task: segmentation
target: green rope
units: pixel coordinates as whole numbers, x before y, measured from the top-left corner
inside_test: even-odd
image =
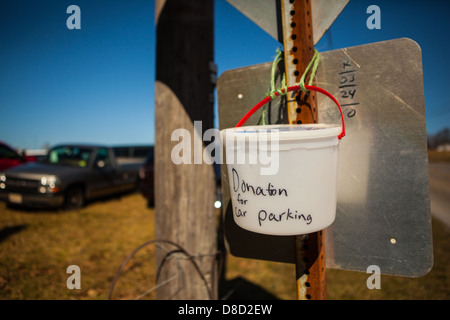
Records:
[[[275,86],[275,75],[278,64],[283,60],[283,51],[280,50],[280,48],[277,48],[277,54],[272,64],[271,71],[271,87],[270,91],[266,94],[266,96],[270,96],[272,100],[276,98],[275,92],[278,92],[280,95],[283,94],[282,91],[283,88],[287,89],[285,77],[283,75],[282,80],[282,88],[277,90]],[[264,105],[262,109],[262,112],[261,117],[258,123],[259,124],[265,125],[266,124],[265,117],[266,109],[266,105]]]
[[[312,85],[318,67],[320,56],[318,51],[314,49],[314,55],[304,72],[301,78],[300,77],[299,85],[302,91],[308,91],[305,87],[304,81],[306,76],[311,68],[312,67],[311,73],[308,85]]]
[[[280,50],[280,48],[277,48],[277,54],[272,64],[271,71],[271,87],[270,91],[265,95],[270,96],[273,101],[276,97],[275,93],[277,93],[281,96],[282,95],[286,95],[288,86],[287,87],[285,76],[282,76],[281,88],[277,89],[275,87],[275,77],[276,69],[278,65],[283,59],[283,51]],[[314,79],[318,68],[320,57],[318,50],[314,50],[314,55],[304,72],[298,84],[302,91],[308,91],[305,86],[304,82],[306,77],[311,69],[311,73],[308,85],[312,85]],[[258,125],[260,124],[265,125],[265,121],[266,105],[264,105],[262,109],[262,113]]]
[[[276,98],[275,93],[277,90],[280,94],[281,90],[281,89],[276,90],[275,85],[275,75],[277,66],[279,63],[279,62],[283,60],[283,51],[280,50],[280,48],[277,48],[277,55],[272,65],[271,72],[271,88],[270,92],[266,95],[270,95],[272,99],[275,99]],[[285,77],[282,77],[282,86],[285,86]]]

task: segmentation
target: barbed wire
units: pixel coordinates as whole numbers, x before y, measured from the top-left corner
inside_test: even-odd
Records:
[[[222,253],[219,251],[211,254],[193,255],[190,254],[181,246],[173,241],[161,239],[163,240],[150,240],[140,245],[131,252],[124,260],[118,269],[113,279],[108,295],[108,300],[112,300],[112,295],[116,284],[124,268],[137,252],[150,245],[165,244],[172,245],[178,249],[174,250],[168,251],[158,246],[158,247],[167,252],[158,267],[156,274],[156,281],[157,285],[148,290],[139,296],[137,299],[140,299],[153,291],[165,285],[179,277],[183,272],[179,270],[177,274],[169,278],[158,284],[161,271],[164,265],[171,257],[173,255],[178,253],[184,256],[184,260],[190,261],[203,282],[208,294],[209,299],[214,300],[213,288],[208,285],[207,279],[194,259],[204,257],[214,257],[211,269],[211,284],[213,286],[216,272],[216,261],[219,261],[219,270],[222,266]],[[220,269],[217,273],[220,274]],[[175,259],[181,259],[180,257]]]

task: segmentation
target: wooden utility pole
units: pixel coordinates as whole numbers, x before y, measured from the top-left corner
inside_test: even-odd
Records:
[[[283,37],[285,61],[286,79],[288,85],[297,84],[314,55],[311,5],[310,0],[281,0],[281,7],[283,26]],[[323,231],[306,235],[300,235],[295,237],[297,293],[298,299],[326,299],[327,295],[326,289],[325,258]],[[299,92],[293,97],[288,97],[288,116],[290,124],[298,124],[317,123],[317,109],[315,92]]]
[[[183,139],[191,149],[191,155],[203,153],[203,131],[213,127],[213,95],[214,85],[211,81],[211,64],[214,60],[213,49],[213,0],[156,0],[157,39],[155,99],[155,117],[156,127],[155,150],[155,239],[172,241],[185,250],[181,250],[169,245],[161,245],[157,247],[156,258],[156,266],[159,271],[157,299],[216,299],[216,285],[212,270],[216,251],[216,223],[215,210],[213,205],[215,196],[215,177],[212,165],[207,165],[201,158],[199,164],[194,164],[194,158],[190,158],[190,164],[174,164],[171,157],[173,148]],[[176,138],[177,142],[171,140],[172,134],[176,129],[186,129],[191,135]],[[201,121],[202,129],[195,132],[194,121]],[[193,260],[199,268],[194,267]]]

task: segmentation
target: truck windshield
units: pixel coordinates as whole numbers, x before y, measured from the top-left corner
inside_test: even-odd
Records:
[[[85,167],[88,165],[93,149],[79,147],[63,146],[54,148],[50,151],[47,158],[47,162],[51,164],[56,164],[75,167]]]

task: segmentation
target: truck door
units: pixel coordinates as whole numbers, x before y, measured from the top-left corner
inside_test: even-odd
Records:
[[[114,183],[116,171],[113,165],[111,157],[107,148],[99,148],[95,156],[93,165],[94,177],[92,185],[92,194],[96,197],[101,196],[105,196],[113,193],[115,188]]]

